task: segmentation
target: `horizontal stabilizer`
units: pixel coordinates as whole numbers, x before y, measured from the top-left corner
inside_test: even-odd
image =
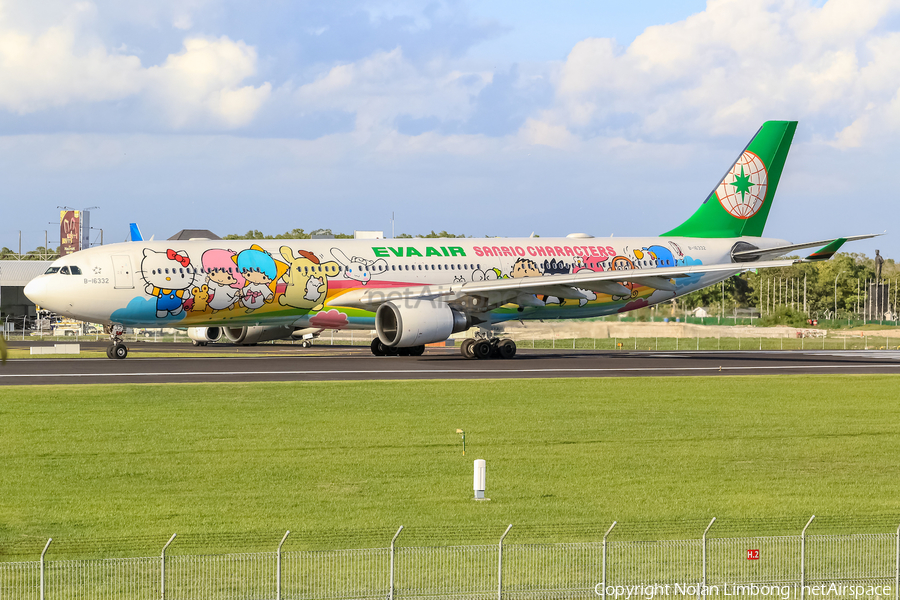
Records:
[[[821,248],[821,251],[832,244],[840,240],[842,242],[833,250],[832,255],[844,243],[848,241],[854,241],[876,237],[884,234],[867,234],[863,235],[849,236],[840,238],[836,238],[770,248],[745,250],[733,252],[732,256],[735,261],[742,262],[747,262],[760,259],[766,260],[771,259],[798,251],[813,248]]]

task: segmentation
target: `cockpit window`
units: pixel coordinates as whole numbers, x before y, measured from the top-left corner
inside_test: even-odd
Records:
[[[51,266],[46,270],[45,274],[53,274],[59,272],[60,268],[58,267]]]
[[[73,275],[81,275],[82,273],[81,269],[77,266],[70,266],[70,273]]]
[[[69,275],[69,268],[68,266],[64,266],[60,269],[60,273],[64,275]]]

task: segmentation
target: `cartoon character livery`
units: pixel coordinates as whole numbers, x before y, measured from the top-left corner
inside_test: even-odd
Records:
[[[123,327],[156,327],[178,323],[196,343],[214,342],[222,335],[235,344],[249,344],[301,335],[305,344],[324,329],[375,330],[371,351],[376,355],[419,355],[427,345],[477,326],[478,331],[459,348],[465,358],[511,358],[516,352],[515,342],[494,337],[492,327],[504,321],[579,318],[613,315],[653,305],[713,285],[742,272],[830,258],[847,240],[871,237],[863,235],[800,243],[762,237],[796,127],[796,121],[767,121],[707,196],[700,198],[694,215],[660,236],[599,238],[581,232],[564,237],[457,239],[410,238],[393,240],[337,239],[218,241],[141,241],[90,248],[60,258],[25,288],[26,296],[43,307],[66,316],[111,326],[110,357],[122,358],[128,353],[119,335]],[[580,226],[609,213],[604,207],[587,201],[579,214]],[[639,191],[621,202],[644,203]],[[597,227],[610,228],[609,223],[598,221]],[[799,254],[803,259],[779,258]]]
[[[275,293],[275,283],[287,270],[287,265],[273,259],[271,255],[259,246],[254,244],[248,249],[242,251],[233,258],[236,264],[238,272],[242,275],[246,282],[245,286],[241,291],[241,303],[249,313],[260,308],[266,304],[274,301]]]
[[[355,256],[350,260],[340,249],[334,248],[331,251],[332,255],[341,265],[345,270],[348,277],[365,285],[372,279],[373,275],[379,274],[386,271],[388,267],[387,263],[384,259],[370,260]]]
[[[337,276],[340,270],[338,263],[331,261],[322,263],[316,255],[304,250],[299,250],[296,258],[289,246],[281,246],[279,250],[281,255],[287,262],[289,267],[282,277],[286,284],[285,292],[279,298],[279,304],[306,310],[318,311],[322,309],[328,290],[328,278]]]
[[[204,252],[201,258],[203,270],[207,275],[207,283],[209,296],[207,304],[214,314],[222,310],[233,308],[238,304],[245,281],[236,264],[235,258],[237,254],[233,250],[211,249]]]
[[[184,301],[191,297],[189,290],[193,286],[196,276],[196,269],[192,268],[190,259],[185,251],[177,251],[169,249],[163,252],[159,252],[146,248],[143,252],[143,258],[141,262],[141,275],[146,283],[145,288],[146,293],[157,298],[156,305],[156,317],[161,318],[178,315],[182,312]]]

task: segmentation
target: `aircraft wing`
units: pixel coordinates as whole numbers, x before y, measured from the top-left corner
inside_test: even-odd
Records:
[[[631,283],[667,291],[675,291],[675,279],[717,272],[742,272],[762,268],[783,267],[805,262],[804,258],[744,263],[728,263],[708,265],[692,265],[647,269],[626,269],[598,272],[583,270],[573,274],[548,275],[537,277],[513,278],[441,285],[364,289],[354,289],[327,301],[329,306],[353,307],[374,310],[383,302],[408,300],[443,301],[474,312],[483,312],[511,302],[523,305],[540,305],[533,296],[546,295],[569,299],[589,298],[588,291],[613,295],[630,296],[631,290],[621,283]]]
[[[772,259],[797,251],[812,248],[823,248],[820,252],[825,251],[825,247],[830,246],[836,242],[840,242],[837,247],[848,241],[853,241],[875,237],[879,236],[884,234],[865,234],[817,241],[762,249],[756,249],[734,252],[732,256],[735,260],[748,262],[760,259]],[[815,260],[821,260],[830,257],[819,257],[817,252]],[[832,255],[837,248],[833,248],[831,252]]]

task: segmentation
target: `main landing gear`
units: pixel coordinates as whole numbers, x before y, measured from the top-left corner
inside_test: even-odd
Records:
[[[420,356],[424,353],[425,349],[424,345],[409,347],[400,347],[402,348],[388,346],[384,345],[377,336],[372,342],[370,347],[374,356]]]
[[[476,339],[467,338],[462,343],[460,349],[462,355],[468,359],[488,359],[493,358],[510,359],[514,357],[517,349],[514,341],[510,339],[484,338]]]
[[[110,326],[108,330],[111,344],[107,348],[106,353],[109,359],[122,359],[126,358],[128,354],[128,350],[121,337],[124,332],[124,328],[120,325],[114,325],[116,324]]]

